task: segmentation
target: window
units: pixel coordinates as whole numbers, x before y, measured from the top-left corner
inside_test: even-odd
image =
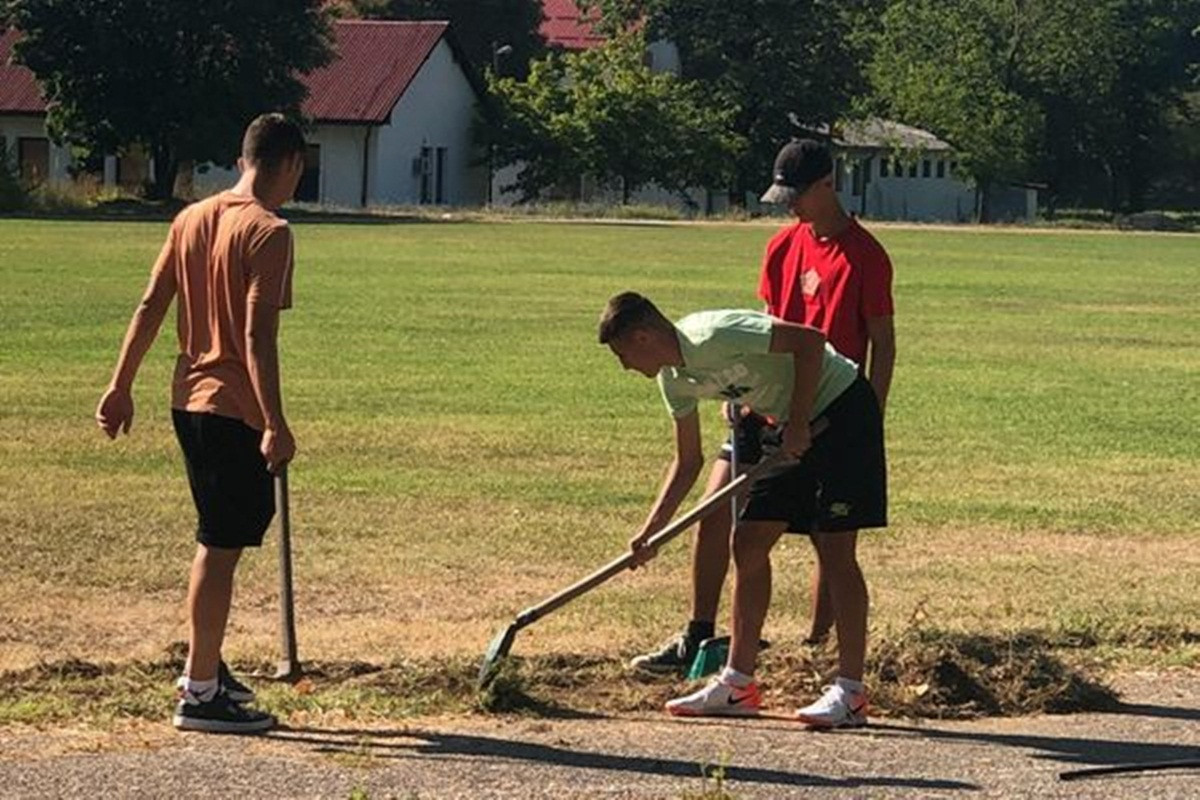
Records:
[[[918,163],[914,162],[909,165],[908,172],[908,177],[913,178],[917,177],[917,164]]]
[[[49,173],[49,139],[42,137],[20,137],[18,141],[18,160],[20,177],[27,185],[36,185],[45,181]]]
[[[855,162],[852,167],[851,175],[852,185],[851,193],[853,197],[858,197],[862,195],[865,183],[865,175],[861,163]]]
[[[294,196],[297,201],[315,203],[320,202],[320,144],[308,144],[304,156],[304,170]]]
[[[895,158],[892,163],[892,174],[897,177],[904,177],[904,168],[900,158]]]
[[[952,176],[958,169],[956,161],[951,161],[949,165],[949,169]]]
[[[939,179],[945,177],[945,172],[946,162],[942,159],[937,160],[937,167],[936,174]]]
[[[888,176],[889,160],[885,158],[880,158],[880,170],[879,174],[881,178],[889,177]]]
[[[445,170],[447,154],[447,147],[436,147],[435,172],[435,188],[434,203],[441,205],[446,203],[445,182]]]
[[[922,177],[926,178],[930,178],[932,174],[932,165],[930,159],[925,159],[922,163]]]
[[[842,191],[844,184],[844,167],[842,158],[835,159],[834,171],[835,183],[835,191]]]

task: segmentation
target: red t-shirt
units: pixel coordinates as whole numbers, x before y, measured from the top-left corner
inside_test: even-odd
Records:
[[[878,241],[852,218],[849,226],[837,236],[826,240],[816,239],[809,223],[798,223],[781,230],[768,244],[764,258],[758,294],[767,305],[767,313],[785,320],[809,325],[823,331],[835,349],[863,366],[868,344],[866,323],[869,318],[893,315],[892,282],[892,265],[885,251]]]

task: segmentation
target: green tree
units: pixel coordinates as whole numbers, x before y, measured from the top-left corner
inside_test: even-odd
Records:
[[[872,111],[931,131],[952,143],[957,151],[960,170],[975,182],[979,194],[978,215],[987,220],[989,208],[989,188],[994,182],[1026,178],[1042,120],[1040,106],[1021,92],[1019,61],[1023,43],[1016,15],[1004,15],[1005,0],[960,0],[951,4],[936,0],[895,1],[885,13],[867,72],[874,90]]]
[[[585,174],[607,183],[620,182],[626,203],[633,191],[652,183],[681,194],[690,186],[725,185],[732,175],[730,165],[743,144],[728,131],[728,117],[704,106],[698,87],[669,74],[652,72],[644,64],[645,41],[637,33],[615,37],[604,46],[577,53],[551,54],[532,63],[528,80],[491,79],[497,113],[491,124],[480,126],[485,143],[494,145],[497,163],[525,163],[515,187],[527,201],[549,187],[572,184]]]
[[[647,39],[673,42],[679,51],[683,78],[698,82],[708,109],[729,117],[727,132],[747,143],[733,163],[730,201],[741,206],[747,192],[758,192],[769,175],[777,148],[796,132],[792,117],[811,127],[834,124],[850,110],[853,98],[866,88],[859,65],[864,61],[866,40],[858,33],[878,12],[879,0],[612,0],[583,0],[580,5],[600,11],[604,30],[610,33],[635,28],[645,29]]]
[[[230,165],[237,156],[243,128],[256,114],[273,109],[297,113],[306,91],[298,76],[329,62],[331,31],[322,0],[257,0],[251,4],[231,0],[90,0],[0,0],[0,13],[24,34],[14,49],[17,60],[35,72],[49,102],[48,129],[56,143],[71,145],[85,158],[141,145],[154,159],[154,197],[170,197],[180,162],[191,161]]]
[[[527,75],[529,61],[545,53],[545,41],[539,31],[542,20],[542,6],[540,0],[355,0],[352,5],[359,15],[368,18],[415,20],[448,20],[455,35],[470,60],[480,71],[495,67],[502,73],[522,78]],[[512,49],[503,52],[504,46]]]
[[[986,218],[988,186],[995,181],[1033,179],[1049,183],[1048,203],[1093,198],[1113,210],[1142,208],[1153,175],[1162,168],[1171,121],[1176,118],[1189,82],[1188,66],[1197,60],[1194,30],[1200,19],[1200,0],[957,0],[953,4],[931,0],[893,0],[872,43],[873,56],[867,70],[873,88],[870,110],[932,130],[957,146],[965,170],[984,191],[980,203]]]

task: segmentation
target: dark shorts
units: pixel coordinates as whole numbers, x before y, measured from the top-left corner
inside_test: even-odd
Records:
[[[875,393],[869,383],[861,376],[821,414],[828,422],[828,428],[814,438],[810,447],[798,462],[789,462],[769,471],[751,486],[740,518],[749,521],[783,521],[788,523],[787,531],[799,533],[838,532],[887,526],[886,466],[882,419]],[[761,435],[764,451],[768,453],[779,445],[777,434],[772,437],[769,425]]]
[[[212,414],[172,410],[173,423],[185,460],[191,491],[198,514],[197,541],[209,547],[232,549],[260,546],[275,512],[273,480],[259,449],[263,434],[239,420]]]

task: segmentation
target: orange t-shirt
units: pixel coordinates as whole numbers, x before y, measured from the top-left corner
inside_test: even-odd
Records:
[[[286,222],[252,198],[226,191],[187,207],[177,215],[153,271],[174,270],[177,286],[177,323],[179,350],[172,386],[172,408],[238,418],[251,427],[262,431],[265,421],[248,373],[246,335],[249,302],[270,302],[280,309],[290,308],[293,261],[292,235]]]

